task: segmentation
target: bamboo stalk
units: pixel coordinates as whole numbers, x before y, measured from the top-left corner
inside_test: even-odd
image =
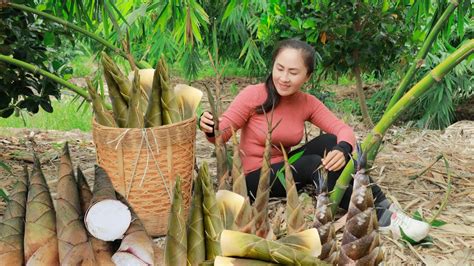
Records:
[[[221,247],[219,242],[221,233],[223,229],[223,223],[220,215],[219,208],[217,204],[216,197],[208,171],[208,165],[205,161],[199,169],[198,178],[202,181],[203,197],[203,212],[206,240],[205,239],[206,247],[206,259],[214,259],[216,256],[221,255]]]
[[[65,29],[72,29],[79,32],[96,41],[117,53],[126,59],[128,58],[124,51],[117,47],[112,44],[103,38],[80,27],[70,22],[64,20],[55,16],[35,9],[24,5],[8,2],[7,4],[11,7],[17,9],[27,12],[32,13],[45,18],[52,21],[64,26]],[[134,62],[140,68],[146,68],[146,65],[140,62]]]
[[[24,174],[19,176],[11,194],[4,213],[3,218],[0,223],[0,261],[6,265],[24,265],[24,260],[24,229],[25,225],[24,222],[25,218],[28,184],[28,171],[26,166],[24,166]]]
[[[424,60],[436,38],[438,34],[442,29],[443,24],[445,23],[457,7],[459,2],[455,1],[450,1],[450,3],[429,33],[425,39],[420,49],[415,57],[414,61],[410,66],[408,70],[405,74],[395,91],[387,106],[386,110],[388,110],[394,106],[395,104],[405,92],[408,86],[411,82],[418,68],[420,68]],[[373,162],[378,152],[379,148],[381,144],[381,140],[375,144],[374,149],[368,154],[368,158],[369,162]]]
[[[111,241],[122,238],[122,237],[131,223],[131,213],[128,207],[122,202],[118,200],[113,185],[104,169],[97,165],[95,167],[95,179],[93,191],[93,196],[88,210],[85,215],[85,221],[86,227],[90,234],[99,239],[106,241]]]
[[[438,34],[442,29],[442,27],[457,7],[459,3],[456,1],[449,1],[449,5],[445,10],[425,39],[423,43],[414,60],[414,63],[410,65],[410,66],[390,100],[386,110],[390,110],[403,95],[415,74],[417,69],[418,69],[428,53]]]
[[[165,265],[174,266],[183,266],[187,264],[187,239],[186,228],[185,215],[183,205],[183,200],[181,188],[181,183],[179,175],[176,179],[171,208],[169,216],[168,229],[166,238],[165,249]]]
[[[190,212],[188,223],[187,234],[187,265],[197,266],[206,259],[206,250],[205,239],[203,211],[203,206],[202,204],[203,200],[202,181],[196,178],[193,183],[193,193]]]
[[[59,258],[61,265],[95,265],[96,263],[92,248],[88,240],[88,236],[82,219],[81,220],[82,213],[80,203],[78,188],[75,180],[72,163],[69,150],[68,143],[66,142],[60,157],[59,176],[57,186],[56,218],[58,241]]]
[[[15,59],[11,57],[0,54],[0,61],[4,61],[4,62],[15,65],[31,72],[34,74],[39,74],[44,76],[48,78],[74,92],[85,99],[86,101],[90,101],[88,93],[84,89],[69,82],[49,72],[38,67],[20,60]]]
[[[441,81],[442,78],[458,64],[474,52],[474,40],[472,39],[465,42],[463,45],[450,55],[427,74],[417,83],[389,110],[385,112],[381,119],[372,130],[364,139],[362,146],[363,151],[369,153],[377,142],[381,139],[387,130],[398,118],[405,110],[409,107],[435,83]],[[354,165],[352,159],[346,165],[343,171],[337,181],[333,191],[330,197],[333,203],[332,208],[333,212],[335,212],[352,177],[351,176],[354,170]],[[356,154],[353,158],[357,158]]]
[[[222,256],[237,257],[267,261],[281,264],[292,265],[328,265],[307,252],[295,249],[279,242],[265,239],[254,235],[228,230],[223,230],[220,241],[221,242]]]
[[[95,256],[97,265],[102,266],[110,265],[114,265],[112,261],[112,247],[109,242],[103,241],[94,237],[87,231],[89,240],[92,246],[93,251]],[[78,188],[81,207],[81,220],[84,219],[84,214],[88,209],[90,205],[93,195],[91,190],[89,186],[81,169],[77,166],[77,184]]]
[[[34,166],[30,176],[28,191],[28,196],[26,208],[24,244],[25,265],[59,265],[58,240],[56,232],[56,217],[54,208],[49,189],[44,176],[42,172],[40,162],[35,155]]]

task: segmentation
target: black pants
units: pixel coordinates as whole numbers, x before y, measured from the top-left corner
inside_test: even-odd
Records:
[[[292,170],[294,179],[298,190],[308,184],[318,184],[319,174],[316,170],[321,163],[321,158],[337,144],[336,136],[329,134],[323,134],[313,139],[301,147],[290,152],[288,156],[289,157],[298,152],[304,150],[303,154],[296,162],[292,164],[293,168]],[[277,171],[284,166],[284,161],[270,165],[272,169],[270,179],[271,188],[270,197],[286,197],[286,190],[276,177]],[[257,191],[260,174],[260,169],[247,173],[246,178],[247,187],[251,201],[255,198]],[[343,170],[343,168],[338,171],[332,171],[328,172],[328,191],[333,190],[337,180]],[[340,203],[340,207],[347,210],[352,192],[353,179],[346,190]],[[379,186],[375,184],[371,186],[376,206],[386,198]],[[370,180],[371,184],[374,181]]]

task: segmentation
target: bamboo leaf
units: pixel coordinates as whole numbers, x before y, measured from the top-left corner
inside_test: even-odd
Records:
[[[434,227],[439,227],[444,225],[448,223],[447,222],[440,220],[435,220],[431,222],[431,226]]]
[[[9,197],[6,191],[2,188],[0,188],[0,198],[1,198],[6,202],[10,201],[9,200]]]
[[[13,175],[13,172],[11,171],[11,167],[5,163],[1,161],[0,162],[0,168],[2,168],[10,174]]]

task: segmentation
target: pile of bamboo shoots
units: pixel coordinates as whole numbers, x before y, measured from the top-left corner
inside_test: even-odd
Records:
[[[377,231],[377,220],[373,207],[373,202],[367,176],[362,168],[355,174],[355,186],[341,247],[339,252],[327,188],[327,172],[323,169],[318,169],[321,176],[315,216],[313,225],[307,227],[292,172],[284,147],[281,147],[284,157],[284,169],[287,194],[286,215],[286,235],[277,237],[273,233],[269,220],[268,211],[270,180],[270,172],[271,130],[268,132],[256,200],[250,204],[241,162],[237,139],[234,132],[233,137],[233,164],[230,176],[233,191],[222,189],[214,191],[206,161],[201,165],[198,175],[194,182],[191,209],[186,222],[182,202],[182,197],[178,178],[174,191],[165,250],[165,265],[315,265],[338,264],[377,265],[382,261],[383,256]]]
[[[305,229],[301,208],[297,207],[290,210],[288,216],[293,218],[291,224],[292,229],[291,233],[277,240],[272,232],[268,216],[269,180],[270,170],[263,171],[259,185],[259,193],[252,206],[248,195],[237,142],[234,133],[234,157],[232,175],[234,191],[222,190],[214,191],[207,163],[202,163],[197,177],[194,181],[194,187],[190,212],[186,222],[182,201],[182,197],[178,178],[173,195],[172,208],[169,218],[169,225],[165,250],[165,265],[197,265],[211,263],[215,265],[268,265],[281,264],[304,265],[325,265],[318,257],[322,251],[318,232],[315,228]],[[269,166],[271,143],[269,133],[264,160],[264,166]],[[295,196],[296,189],[293,185],[294,192],[290,194]]]
[[[101,125],[110,127],[131,128],[157,127],[163,125],[167,125],[191,118],[194,115],[203,93],[197,89],[187,85],[179,84],[172,88],[170,84],[169,71],[164,58],[159,59],[156,69],[147,69],[135,70],[127,77],[113,60],[104,51],[102,54],[102,63],[104,76],[108,89],[108,93],[112,107],[112,113],[108,109],[107,104],[90,82],[88,82],[88,90],[92,103],[96,121]]]
[[[23,174],[19,176],[18,180],[11,194],[3,219],[0,223],[0,263],[6,265],[154,265],[154,255],[152,239],[148,235],[140,221],[128,204],[125,199],[117,195],[105,171],[96,165],[95,172],[95,181],[93,193],[90,189],[81,170],[77,168],[77,176],[74,172],[67,142],[60,158],[56,202],[55,206],[41,168],[40,161],[36,158],[31,174],[26,167]],[[112,243],[103,240],[111,240],[122,239],[118,250],[113,250]]]

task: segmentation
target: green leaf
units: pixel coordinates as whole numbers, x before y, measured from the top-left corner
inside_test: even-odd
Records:
[[[54,32],[50,31],[46,32],[45,31],[44,38],[43,42],[45,46],[53,46],[55,42],[55,36]]]
[[[279,181],[285,189],[286,191],[286,182],[285,177],[283,173],[284,167],[283,167],[279,169],[276,175]]]
[[[439,227],[444,225],[448,223],[447,222],[440,220],[435,219],[435,221],[434,219],[431,223],[431,226],[435,227]]]
[[[2,168],[8,172],[9,174],[13,175],[13,172],[11,171],[11,167],[4,163],[5,162],[0,161],[0,168]]]
[[[303,23],[303,29],[308,29],[317,27],[316,26],[316,21],[313,19],[306,19]]]
[[[424,221],[424,219],[419,211],[415,211],[412,217],[413,218],[416,220],[423,221]]]
[[[1,198],[6,202],[10,201],[9,200],[9,198],[7,192],[2,188],[0,188],[0,198]]]
[[[304,154],[304,150],[301,151],[296,153],[291,156],[290,157],[288,160],[289,163],[291,164],[295,162]]]

